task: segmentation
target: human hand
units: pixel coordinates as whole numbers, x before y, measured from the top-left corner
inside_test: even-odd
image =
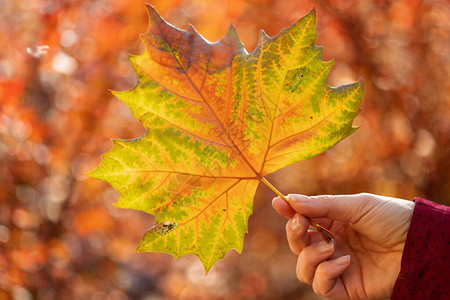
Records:
[[[298,279],[302,282],[312,285],[314,292],[319,295],[333,299],[371,299],[388,298],[391,294],[397,277],[399,273],[402,254],[414,207],[414,203],[410,201],[364,193],[355,195],[316,196],[288,195],[289,204],[279,197],[273,200],[273,206],[279,214],[290,219],[286,226],[287,235],[290,248],[298,258],[296,271]],[[308,230],[309,224],[305,216],[312,218],[318,223],[328,229],[335,235],[335,239],[327,244],[317,232]]]

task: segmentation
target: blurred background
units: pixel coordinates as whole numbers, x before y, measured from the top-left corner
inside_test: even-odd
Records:
[[[151,300],[174,299],[319,299],[309,287],[298,282],[295,276],[296,257],[289,252],[284,232],[285,220],[278,216],[271,207],[272,192],[262,184],[256,192],[254,213],[250,218],[243,252],[240,256],[233,250],[217,263],[206,278],[201,263],[194,256],[185,256],[175,261],[169,254],[133,252],[141,236],[153,223],[153,217],[144,213],[118,209],[111,205],[120,197],[109,185],[83,175],[100,163],[100,154],[111,150],[111,138],[135,138],[146,132],[125,105],[111,95],[108,89],[121,90],[131,88],[137,81],[126,55],[142,53],[143,49],[138,35],[148,29],[145,1],[89,0],[0,0],[0,299],[136,299]],[[407,199],[417,196],[450,205],[449,154],[450,4],[446,1],[321,0],[313,1],[285,0],[148,0],[168,22],[182,28],[191,23],[207,40],[216,41],[222,37],[232,22],[247,50],[251,52],[256,46],[260,27],[272,37],[315,8],[317,12],[317,45],[324,45],[323,60],[336,59],[336,65],[327,79],[331,86],[357,81],[360,76],[364,77],[366,88],[361,112],[356,121],[361,127],[356,133],[325,153],[307,161],[297,163],[267,177],[282,193],[327,194],[368,192]]]

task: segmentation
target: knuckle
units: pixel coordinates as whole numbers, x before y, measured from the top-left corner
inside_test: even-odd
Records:
[[[320,208],[321,212],[326,216],[328,216],[330,213],[330,208],[334,201],[337,200],[337,196],[335,195],[331,195],[325,194],[323,195],[310,197],[312,198],[312,201],[316,201],[316,202]]]
[[[364,193],[355,194],[359,197],[358,198],[364,201],[369,201],[371,200],[376,196],[373,194],[365,192],[362,192]]]
[[[317,294],[319,296],[326,297],[328,296],[326,292],[324,290],[319,282],[319,280],[315,279],[312,284],[312,288],[315,294]]]
[[[329,202],[334,201],[336,197],[337,196],[333,195],[326,194],[321,196],[322,200],[322,201]]]
[[[376,198],[375,195],[368,193],[361,193],[356,195],[359,197],[357,199],[360,201],[354,201],[351,211],[353,218],[352,222],[357,222],[360,220],[368,213],[379,203]]]
[[[323,197],[325,200],[333,200],[335,196],[336,195],[324,194]]]
[[[304,249],[299,253],[298,258],[298,263],[302,265],[302,266],[306,266],[308,263],[308,257],[309,257],[307,252],[309,251],[307,251],[308,249],[306,248]]]
[[[329,296],[329,291],[326,290],[323,283],[324,283],[325,278],[326,268],[325,264],[320,264],[317,268],[315,274],[312,286],[313,290],[317,295],[325,297]]]
[[[328,205],[336,200],[337,196],[335,195],[324,194],[324,195],[310,197],[314,200],[312,201],[320,201],[323,207],[328,207]]]
[[[296,255],[299,255],[300,250],[296,247],[292,241],[289,241],[289,247],[292,253]]]
[[[310,285],[313,283],[314,273],[314,269],[312,269],[305,258],[306,256],[304,251],[302,251],[299,255],[297,263],[296,274],[299,281]]]
[[[288,240],[290,250],[296,255],[300,255],[302,252],[302,248],[298,240],[289,239],[289,242]]]
[[[327,268],[325,263],[322,263],[318,265],[316,271],[316,276],[319,278],[325,278],[325,276],[327,272]]]
[[[314,276],[313,276],[306,274],[305,270],[298,270],[297,273],[297,278],[300,282],[311,285],[313,284],[313,280]]]

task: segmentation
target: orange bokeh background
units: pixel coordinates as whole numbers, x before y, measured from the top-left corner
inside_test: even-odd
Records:
[[[298,282],[295,276],[296,257],[289,251],[284,233],[285,221],[271,209],[272,192],[261,184],[257,192],[242,255],[231,250],[206,276],[200,263],[194,256],[186,256],[174,261],[170,254],[133,252],[141,236],[153,223],[153,217],[140,212],[117,209],[111,205],[120,197],[109,185],[83,175],[99,163],[101,154],[112,148],[111,138],[134,138],[146,132],[125,105],[107,91],[132,88],[136,79],[126,55],[142,53],[143,49],[138,36],[147,30],[145,1],[100,0],[52,1],[5,0],[0,3],[0,299],[319,299],[309,287]],[[353,82],[364,76],[366,89],[361,112],[356,121],[361,127],[357,132],[325,153],[307,161],[297,163],[267,177],[282,193],[327,194],[369,192],[407,199],[418,196],[450,205],[449,149],[450,37],[450,6],[447,1],[320,0],[316,1],[281,0],[148,0],[166,20],[178,27],[186,28],[190,22],[208,40],[217,41],[233,23],[248,52],[256,48],[260,27],[271,37],[315,8],[317,12],[317,44],[324,46],[323,60],[337,59],[328,81],[331,86]]]

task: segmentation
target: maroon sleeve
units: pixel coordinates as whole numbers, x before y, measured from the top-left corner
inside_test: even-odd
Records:
[[[398,299],[450,299],[450,207],[440,205],[430,201],[418,198],[414,198],[415,206],[402,257],[401,264],[401,270],[395,284],[391,299],[397,300]]]

